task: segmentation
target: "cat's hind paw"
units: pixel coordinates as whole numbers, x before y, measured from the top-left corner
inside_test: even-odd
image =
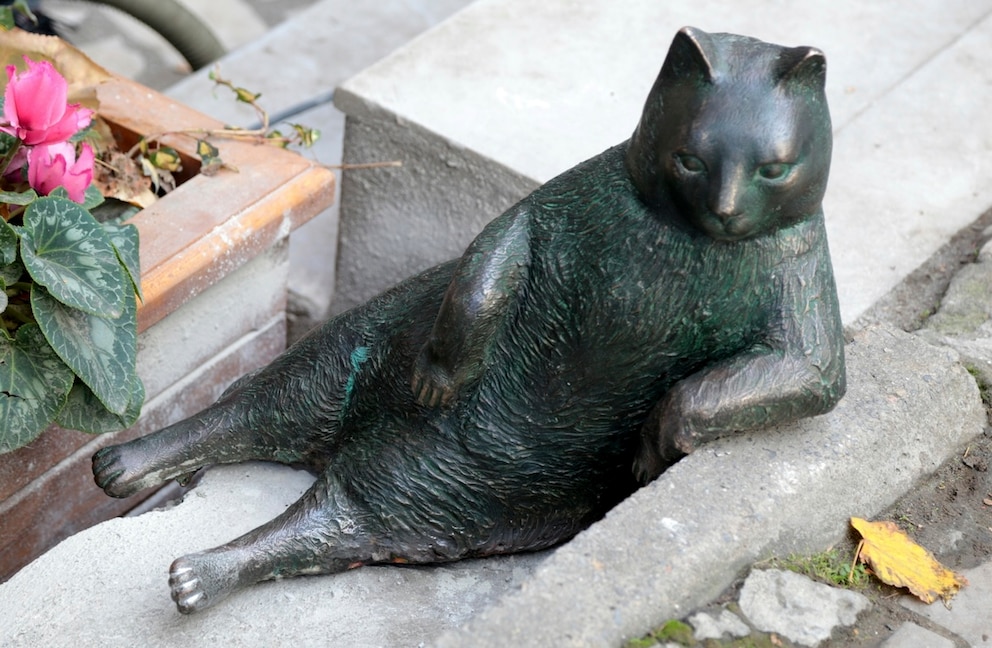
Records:
[[[202,610],[222,600],[238,588],[237,569],[231,570],[225,558],[225,554],[214,551],[208,551],[189,555],[177,559],[171,564],[169,580],[171,597],[181,614],[191,614]]]
[[[193,567],[185,562],[183,557],[174,562],[170,570],[169,582],[171,593],[171,597],[176,604],[180,613],[189,614],[209,606],[207,595],[202,586],[201,580]]]
[[[149,478],[145,469],[147,462],[142,452],[137,452],[129,443],[103,448],[96,452],[92,459],[92,467],[96,484],[110,496],[122,498],[132,495],[147,487],[155,485],[155,481]]]

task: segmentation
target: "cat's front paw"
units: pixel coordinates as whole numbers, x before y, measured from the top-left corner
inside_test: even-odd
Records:
[[[677,462],[687,454],[671,446],[665,444],[658,436],[652,438],[644,438],[632,467],[633,474],[640,484],[646,484],[652,481]]]
[[[411,389],[418,403],[426,407],[436,407],[449,404],[455,396],[456,390],[449,373],[430,360],[426,351],[420,355],[414,368],[411,380]]]
[[[695,441],[680,408],[677,394],[671,392],[667,397],[657,404],[641,428],[641,444],[633,465],[633,473],[640,483],[648,483],[695,449]]]

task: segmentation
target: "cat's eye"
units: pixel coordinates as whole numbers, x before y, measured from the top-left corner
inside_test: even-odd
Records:
[[[762,179],[776,181],[784,180],[792,171],[793,165],[785,163],[770,163],[759,166],[757,173]]]
[[[706,171],[706,165],[700,158],[694,155],[683,153],[675,155],[676,163],[685,171],[691,173],[701,173]]]

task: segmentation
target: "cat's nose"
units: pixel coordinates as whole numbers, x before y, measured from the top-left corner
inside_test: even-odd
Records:
[[[713,214],[725,222],[739,215],[743,210],[741,203],[742,193],[742,174],[739,170],[735,169],[723,173],[720,179],[713,188],[710,198],[709,207]]]

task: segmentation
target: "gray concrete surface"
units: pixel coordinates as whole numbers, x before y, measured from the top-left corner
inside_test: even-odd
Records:
[[[984,383],[992,386],[992,300],[989,292],[992,285],[992,240],[980,249],[975,262],[964,267],[955,275],[941,301],[940,309],[926,323],[920,334],[930,341],[951,346],[960,353],[963,361],[972,368]]]
[[[904,606],[942,627],[950,628],[971,646],[980,647],[989,645],[992,641],[992,616],[989,612],[992,601],[992,559],[981,566],[961,572],[969,583],[954,599],[950,605],[927,605],[910,597],[906,597],[901,601]]]
[[[538,186],[537,182],[492,161],[470,149],[438,142],[436,135],[400,119],[371,119],[353,114],[349,116],[345,133],[346,160],[351,164],[360,160],[401,160],[404,166],[362,173],[350,173],[342,177],[342,210],[348,215],[341,221],[335,289],[330,306],[330,314],[338,314],[363,302],[371,295],[415,273],[460,254],[488,221]]]
[[[954,648],[954,642],[935,633],[910,622],[904,622],[898,630],[881,645],[882,648]]]
[[[924,339],[882,327],[858,334],[850,347],[851,390],[836,412],[786,429],[716,443],[688,458],[571,542],[552,552],[432,568],[365,568],[334,576],[264,583],[199,616],[180,617],[168,597],[167,567],[175,556],[218,544],[274,516],[304,489],[311,477],[286,468],[255,464],[211,470],[183,503],[169,510],[106,523],[70,538],[0,587],[0,645],[30,646],[145,645],[315,645],[394,646],[616,645],[668,618],[685,616],[712,600],[735,575],[767,553],[821,549],[845,531],[847,515],[872,516],[981,430],[985,420],[974,381],[948,346],[948,331]],[[934,2],[904,12],[902,3],[806,3],[804,11],[774,16],[713,1],[664,3],[680,17],[709,29],[739,30],[787,42],[817,44],[827,49],[838,140],[828,210],[837,273],[846,272],[845,317],[848,322],[960,226],[973,220],[989,205],[986,100],[990,2]],[[495,136],[490,150],[446,140],[443,147],[413,151],[415,159],[432,155],[451,170],[466,161],[476,165],[469,175],[485,179],[490,156],[520,190],[535,179],[513,171],[496,144],[512,152],[527,137],[543,142],[545,127],[530,128],[536,101],[557,101],[543,109],[575,145],[601,148],[597,138],[609,137],[613,100],[602,103],[606,115],[595,119],[595,96],[609,96],[623,58],[617,54],[613,72],[596,71],[606,34],[622,33],[626,50],[646,22],[659,54],[631,64],[652,69],[636,97],[641,102],[676,25],[616,18],[593,29],[591,12],[569,17],[590,28],[590,41],[567,47],[558,32],[539,29],[521,2],[480,1],[493,21],[473,39],[446,38],[455,53],[417,61],[409,84],[398,82],[395,94],[418,87],[437,112],[467,123],[483,121]],[[586,67],[585,122],[568,112],[566,70],[553,62],[516,93],[504,50],[527,39],[551,42]],[[319,74],[329,66],[324,47],[360,48],[377,24],[373,19],[337,31],[335,39],[298,57]],[[459,116],[483,75],[495,75],[492,102],[504,105],[503,121],[490,115]],[[968,571],[972,583],[953,610],[972,611],[988,600],[992,577],[987,567]],[[240,64],[274,79],[294,73],[262,47]],[[554,146],[538,146],[533,163],[565,168]],[[961,638],[971,631],[960,614],[933,618]],[[309,21],[284,28],[287,40],[320,36]],[[370,103],[357,122],[373,131],[386,113]],[[363,181],[386,195],[397,186],[385,173]],[[426,138],[430,129],[393,118],[393,125]],[[382,65],[397,65],[411,51],[427,47],[424,37]],[[972,331],[956,338],[980,341],[985,321],[974,316]],[[269,94],[290,106],[296,88],[291,85]],[[962,303],[986,303],[986,292],[963,291]],[[967,612],[979,634],[988,615]],[[558,2],[529,7],[554,17]],[[508,24],[517,26],[521,41],[505,41]],[[484,58],[468,58],[464,47],[481,49]],[[407,206],[401,193],[392,197],[397,209]],[[813,41],[811,29],[829,39]],[[875,243],[867,252],[857,239]],[[471,206],[468,193],[456,199]]]
[[[147,646],[156,648],[213,646],[315,648],[329,646],[416,646],[434,636],[440,629],[457,627],[492,599],[517,586],[543,555],[513,556],[505,559],[465,562],[431,569],[380,567],[357,570],[329,578],[302,578],[268,583],[232,597],[223,605],[194,616],[180,616],[169,596],[168,567],[174,557],[220,544],[274,517],[301,494],[313,480],[309,474],[273,465],[248,464],[217,468],[207,473],[199,486],[174,508],[113,520],[70,538],[0,586],[0,645],[11,647]]]

